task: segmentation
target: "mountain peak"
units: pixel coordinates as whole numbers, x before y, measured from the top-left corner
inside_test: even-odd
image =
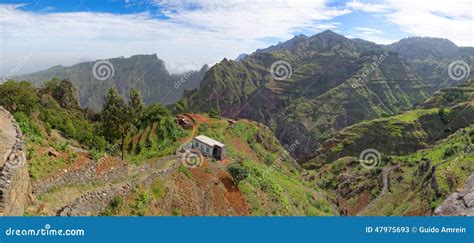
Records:
[[[318,34],[319,35],[339,35],[337,33],[328,29]]]
[[[303,34],[298,34],[300,35],[296,35],[291,39],[287,41],[283,42],[279,42],[278,44],[270,46],[270,47],[262,49],[258,49],[256,52],[258,53],[269,52],[282,49],[291,49],[295,47],[300,43],[305,41],[309,38]]]
[[[129,60],[130,59],[140,59],[153,60],[157,60],[159,59],[156,53],[152,53],[154,54],[139,54],[130,56]]]
[[[397,42],[400,43],[429,43],[449,45],[457,47],[458,46],[448,39],[443,38],[431,37],[407,37],[409,38],[404,38]]]
[[[409,37],[401,40],[390,45],[389,47],[401,54],[405,58],[410,58],[419,57],[426,58],[430,56],[439,57],[443,57],[452,58],[458,55],[459,53],[458,47],[452,42],[450,40],[441,38],[423,37]]]
[[[346,40],[350,40],[344,36],[334,32],[330,30],[326,30],[322,32],[315,35],[310,38],[315,39],[320,39],[330,43],[333,43],[339,41]]]
[[[201,68],[199,72],[204,75],[209,69],[210,68],[208,64],[204,64]]]

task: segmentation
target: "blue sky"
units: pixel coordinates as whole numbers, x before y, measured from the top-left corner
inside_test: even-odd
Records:
[[[198,68],[204,64],[213,64],[225,58],[234,58],[241,53],[248,53],[288,39],[297,34],[312,35],[328,29],[352,38],[360,38],[382,44],[388,44],[409,36],[424,36],[448,38],[459,46],[473,46],[473,4],[471,0],[379,0],[375,1],[361,0],[336,0],[332,1],[324,0],[153,0],[149,1],[137,0],[51,0],[21,1],[3,0],[0,4],[0,44],[1,57],[0,76],[32,72],[56,65],[70,65],[80,62],[122,56],[157,53],[158,57],[165,61],[168,69],[175,73]]]

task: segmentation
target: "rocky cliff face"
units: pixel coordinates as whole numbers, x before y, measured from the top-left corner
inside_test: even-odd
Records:
[[[455,192],[448,196],[444,203],[438,207],[435,211],[435,215],[456,216],[474,216],[474,173],[468,179],[465,184],[463,189],[459,189]]]
[[[0,214],[8,216],[23,215],[26,206],[28,202],[29,180],[26,157],[24,151],[24,144],[22,140],[22,133],[11,114],[2,107],[0,107],[0,116],[2,117],[0,125],[3,131],[4,129],[8,132],[0,137],[0,144],[8,144],[13,142],[13,147],[7,150],[4,156],[2,167],[0,169]]]

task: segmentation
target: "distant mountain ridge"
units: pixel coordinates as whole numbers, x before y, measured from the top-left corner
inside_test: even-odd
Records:
[[[420,37],[412,37],[410,38],[406,38],[387,46],[388,49],[395,51],[416,71],[419,76],[430,83],[435,86],[436,89],[454,86],[458,85],[469,77],[466,77],[461,80],[453,80],[448,74],[449,64],[455,61],[463,60],[471,70],[473,69],[474,59],[474,47],[459,47],[449,40],[440,38]],[[470,77],[472,77],[472,71]]]
[[[203,66],[200,71],[190,71],[183,74],[170,74],[166,68],[164,61],[158,58],[156,54],[149,55],[135,55],[128,58],[121,57],[108,59],[104,60],[112,64],[112,69],[107,70],[105,66],[103,70],[97,69],[101,66],[96,66],[96,76],[99,75],[99,79],[94,76],[94,65],[100,61],[78,63],[69,67],[61,66],[55,66],[46,70],[24,75],[13,76],[12,79],[17,80],[28,80],[39,87],[44,81],[54,78],[70,80],[77,88],[80,104],[83,107],[88,107],[98,111],[102,106],[103,98],[110,87],[115,86],[122,95],[125,95],[130,87],[135,87],[139,89],[142,94],[145,103],[149,104],[158,102],[164,104],[169,104],[178,101],[182,96],[185,89],[189,90],[197,88],[204,74],[208,69],[207,65]],[[110,75],[105,80],[101,80],[100,71],[105,75]]]

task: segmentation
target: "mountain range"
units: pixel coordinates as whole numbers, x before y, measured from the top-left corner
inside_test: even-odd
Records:
[[[182,97],[184,90],[189,90],[197,88],[204,74],[208,69],[207,65],[203,66],[199,71],[191,71],[181,74],[170,74],[166,68],[164,61],[160,60],[155,53],[151,55],[135,55],[128,58],[123,57],[80,63],[69,67],[59,66],[55,66],[46,70],[24,75],[13,76],[12,79],[17,80],[27,80],[40,87],[44,81],[54,78],[70,80],[74,84],[78,91],[78,97],[81,106],[97,110],[101,108],[105,94],[110,87],[115,86],[122,95],[126,95],[130,87],[134,87],[139,89],[143,97],[146,104],[158,103],[169,104],[176,102]],[[100,76],[101,72],[105,76]]]
[[[474,56],[472,47],[458,47],[448,40],[435,38],[409,38],[390,45],[380,45],[359,39],[350,39],[329,30],[310,37],[299,35],[288,41],[240,56],[235,60],[225,59],[212,67],[179,75],[171,75],[156,55],[141,55],[78,64],[70,67],[57,66],[47,70],[14,78],[28,80],[34,83],[9,81],[0,85],[0,105],[9,110],[25,135],[28,171],[25,181],[31,180],[32,198],[25,214],[38,215],[338,215],[472,215],[472,194],[470,190],[474,169],[474,79],[470,73]],[[125,153],[123,160],[117,159],[118,147],[107,140],[97,113],[80,108],[86,106],[100,110],[104,94],[110,86],[115,86],[123,96],[131,86],[139,88],[147,104],[138,124],[124,137]],[[198,133],[226,144],[227,156],[223,161],[199,156],[199,167],[189,166],[182,145],[190,142]],[[113,75],[101,81],[102,77],[111,73],[93,72],[99,62],[113,67]],[[158,102],[166,104],[179,100],[176,107],[154,104]],[[177,96],[168,97],[173,88]]]
[[[433,38],[409,38],[390,45],[380,45],[359,39],[350,39],[331,31],[326,31],[310,37],[299,35],[288,41],[255,52],[237,61],[225,59],[211,68],[205,75],[198,89],[193,92],[187,92],[186,96],[193,111],[205,112],[212,108],[218,109],[223,116],[238,118],[246,118],[261,122],[272,128],[282,144],[292,144],[295,140],[304,141],[291,154],[301,162],[312,159],[323,142],[342,129],[365,120],[374,119],[396,115],[401,112],[409,110],[424,102],[428,97],[440,88],[456,85],[463,81],[452,80],[448,74],[448,65],[455,60],[463,60],[467,63],[473,63],[473,47],[458,47],[448,40]],[[280,69],[286,75],[283,79],[272,77],[272,65],[282,61],[287,63]]]
[[[296,139],[304,142],[290,153],[301,162],[312,160],[322,143],[344,128],[362,121],[391,116],[418,106],[438,90],[459,85],[463,81],[452,79],[448,73],[449,65],[455,60],[462,60],[466,63],[474,63],[474,47],[459,47],[447,39],[414,37],[404,39],[389,45],[380,45],[360,39],[350,39],[329,30],[312,36],[298,35],[288,41],[258,50],[251,54],[241,54],[235,61],[226,59],[210,68],[206,65],[199,70],[177,75],[170,74],[166,69],[164,62],[155,55],[136,55],[129,58],[114,58],[106,60],[113,65],[113,76],[103,81],[96,79],[93,72],[95,62],[80,63],[70,67],[56,66],[46,70],[11,78],[18,80],[27,80],[39,86],[45,80],[56,78],[70,80],[76,86],[80,105],[97,110],[101,108],[104,96],[109,87],[115,86],[123,96],[131,86],[139,88],[146,104],[156,103],[171,104],[184,97],[193,112],[207,112],[214,108],[224,116],[234,118],[245,118],[264,123],[272,129],[282,144],[292,144]],[[277,71],[290,72],[282,79],[272,77],[272,64],[284,61]]]

